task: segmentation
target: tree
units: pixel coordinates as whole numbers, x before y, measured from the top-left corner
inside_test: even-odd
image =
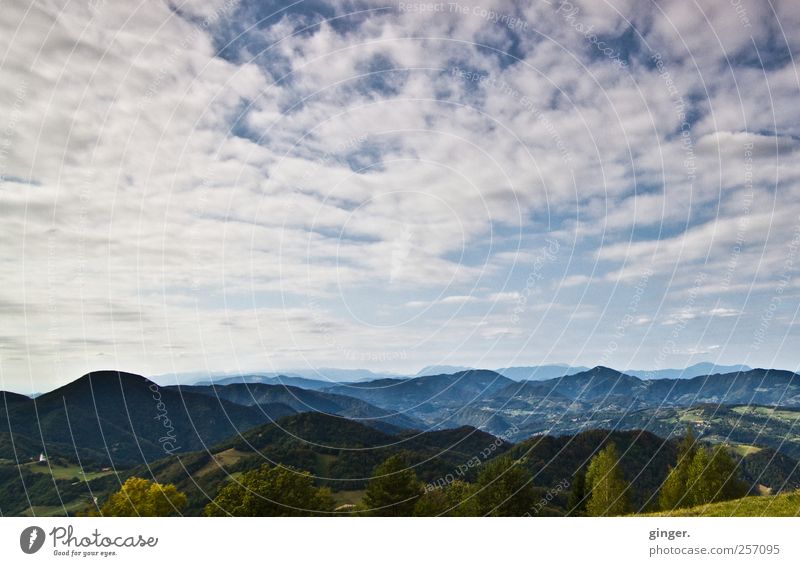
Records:
[[[582,467],[574,474],[567,505],[568,514],[572,516],[580,516],[585,515],[587,502],[586,491],[586,472]]]
[[[611,443],[594,457],[589,464],[586,476],[586,488],[589,493],[589,498],[587,504],[587,513],[591,516],[614,516],[623,515],[631,511],[628,499],[628,482],[624,479],[619,463],[619,455],[616,445]]]
[[[459,479],[444,487],[427,491],[417,502],[414,509],[414,516],[445,516],[456,517],[478,516],[478,509],[474,486]]]
[[[333,511],[334,502],[329,488],[317,488],[310,473],[289,467],[270,466],[265,464],[258,469],[244,473],[238,480],[233,480],[221,489],[213,501],[206,505],[204,513],[208,516],[301,516],[316,515]]]
[[[659,492],[659,505],[661,509],[667,511],[688,505],[687,492],[687,485],[690,467],[698,449],[697,440],[691,427],[687,425],[687,432],[678,447],[678,459],[675,467],[671,468]]]
[[[723,446],[717,446],[712,451],[709,467],[710,479],[716,489],[713,501],[725,501],[744,497],[748,491],[748,487],[746,483],[740,479],[737,464],[730,455],[727,449]]]
[[[187,501],[186,495],[178,490],[174,484],[163,484],[136,477],[131,477],[121,486],[120,490],[110,496],[106,503],[99,510],[100,515],[106,517],[132,517],[136,516],[149,517],[156,517],[178,515],[185,506]]]
[[[708,483],[704,477],[709,461],[709,451],[703,448],[696,452],[689,466],[686,485],[686,506],[694,506],[708,502],[711,498],[711,494],[708,490]]]
[[[373,478],[368,484],[363,502],[367,513],[374,516],[411,516],[417,501],[421,495],[423,490],[422,484],[418,481],[414,470],[408,467],[402,455],[397,454],[390,457],[373,471]]]
[[[690,426],[688,426],[686,435],[679,446],[678,459],[675,467],[671,469],[661,488],[659,499],[661,509],[667,511],[679,508],[739,498],[747,494],[747,485],[738,478],[737,465],[724,447],[718,446],[712,449],[699,444]]]
[[[522,516],[532,511],[537,499],[530,474],[518,460],[506,456],[492,459],[487,463],[478,478],[476,499],[477,499],[478,514],[482,516]]]
[[[687,496],[687,505],[693,506],[739,498],[747,494],[747,486],[738,478],[736,464],[723,446],[717,446],[712,449],[702,448],[697,451],[689,467],[686,486]]]

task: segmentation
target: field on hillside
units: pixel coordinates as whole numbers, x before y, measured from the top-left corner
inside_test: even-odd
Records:
[[[113,470],[109,469],[98,471],[85,471],[79,466],[75,464],[47,463],[43,462],[22,463],[24,467],[33,473],[45,474],[52,475],[53,479],[62,480],[90,481],[113,473]]]
[[[772,496],[750,496],[730,501],[665,512],[646,514],[641,516],[686,517],[791,517],[800,516],[800,490],[794,492]]]

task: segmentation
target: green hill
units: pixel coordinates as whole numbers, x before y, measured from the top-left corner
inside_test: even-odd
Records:
[[[242,430],[247,430],[273,419],[263,408],[247,407],[205,395],[160,388],[142,376],[116,371],[100,371],[90,373],[62,387],[33,399],[15,397],[12,402],[0,407],[0,458],[21,461],[27,456],[43,451],[50,456],[78,457],[85,462],[126,467],[160,458],[169,451],[199,450],[222,441]],[[15,451],[16,443],[25,449]]]
[[[697,517],[791,517],[800,516],[800,490],[773,496],[750,496],[730,501],[665,512],[649,514],[645,516]]]
[[[491,456],[503,453],[511,446],[489,434],[470,427],[422,433],[404,432],[399,435],[390,435],[355,421],[321,413],[308,412],[282,418],[276,423],[259,426],[206,450],[173,455],[130,470],[127,474],[154,478],[163,483],[173,483],[190,496],[186,514],[197,514],[226,481],[240,473],[257,468],[266,463],[287,465],[311,472],[319,484],[331,487],[335,492],[363,490],[375,467],[393,454],[402,453],[423,482],[432,482],[445,476],[494,445]],[[464,475],[473,482],[479,469],[475,465]]]
[[[646,431],[622,431],[590,430],[571,436],[538,436],[515,445],[510,452],[513,457],[522,459],[533,475],[535,485],[550,487],[565,479],[571,482],[578,469],[585,469],[592,457],[611,442],[616,444],[622,456],[620,464],[625,479],[631,483],[629,495],[636,509],[646,508],[657,501],[657,492],[677,457],[677,447],[674,441],[666,440]]]

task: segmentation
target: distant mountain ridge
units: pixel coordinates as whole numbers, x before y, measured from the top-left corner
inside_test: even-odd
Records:
[[[144,377],[117,371],[94,372],[35,399],[4,392],[0,404],[0,459],[30,458],[40,451],[80,456],[88,461],[127,464],[159,458],[172,445],[179,451],[196,450],[257,426],[298,413],[312,411],[353,419],[391,435],[406,430],[427,430],[470,426],[518,440],[540,433],[581,431],[583,427],[621,428],[626,427],[650,428],[648,422],[631,420],[637,412],[710,405],[776,406],[800,409],[800,376],[789,371],[760,369],[688,378],[646,380],[600,365],[589,370],[552,379],[515,381],[493,370],[474,370],[412,378],[383,378],[370,381],[333,384],[323,389],[309,389],[281,383],[234,383],[210,386],[159,386]]]
[[[571,366],[559,364],[553,364],[551,365],[510,367],[497,369],[496,371],[507,377],[516,381],[537,380],[545,380],[574,374],[591,369],[584,366]]]
[[[444,374],[405,379],[384,379],[364,383],[340,385],[327,389],[331,392],[358,398],[383,408],[405,412],[423,419],[436,417],[441,409],[460,407],[492,396],[515,382],[493,371],[487,370],[468,370],[452,374]]]
[[[348,418],[390,433],[395,433],[405,429],[423,429],[427,426],[418,420],[375,406],[356,398],[328,392],[315,391],[287,385],[273,385],[261,383],[232,383],[227,385],[201,386],[181,386],[176,388],[181,391],[194,392],[227,400],[245,406],[267,406],[279,404],[289,407],[296,413],[313,411]]]
[[[266,374],[242,374],[199,381],[188,385],[203,386],[215,385],[220,386],[236,384],[255,384],[282,385],[300,387],[309,390],[320,391],[337,384],[338,382],[319,380],[281,374],[274,375]]]
[[[683,369],[637,370],[625,370],[624,373],[643,379],[687,379],[707,375],[744,372],[754,369],[746,365],[719,365],[709,362],[701,362]]]
[[[269,420],[269,416],[260,410],[235,404],[229,401],[213,399],[198,393],[181,393],[163,388],[141,376],[120,371],[98,371],[86,375],[35,399],[19,400],[8,406],[0,406],[0,432],[10,438],[19,436],[34,444],[28,450],[57,453],[74,457],[77,450],[78,456],[89,461],[123,465],[155,459],[170,451],[198,449]],[[13,454],[0,454],[0,458],[16,458]]]
[[[643,379],[685,379],[718,373],[730,373],[748,371],[753,369],[746,365],[721,365],[710,362],[701,362],[682,369],[676,368],[668,368],[656,370],[626,370],[622,373]],[[576,374],[592,369],[585,366],[573,366],[565,364],[547,364],[531,366],[516,366],[491,369],[515,381],[541,381]],[[476,369],[462,366],[428,366],[417,373],[414,377],[439,374],[451,374]]]
[[[788,371],[760,369],[682,379],[645,380],[605,367],[599,366],[586,371],[553,379],[537,381],[515,381],[491,370],[471,370],[449,375],[425,376],[403,380],[389,379],[331,387],[328,391],[359,398],[377,406],[404,413],[437,426],[470,425],[497,434],[515,426],[519,431],[517,439],[535,432],[545,431],[565,420],[579,421],[595,413],[623,415],[639,410],[664,407],[685,407],[702,404],[775,405],[800,408],[800,376]]]

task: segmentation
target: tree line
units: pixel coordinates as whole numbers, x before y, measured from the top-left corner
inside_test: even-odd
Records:
[[[337,506],[330,488],[317,486],[311,474],[288,466],[268,465],[246,472],[226,483],[204,509],[206,516],[290,516],[333,515],[400,516],[523,516],[553,514],[577,516],[618,516],[632,513],[631,486],[624,476],[617,446],[611,441],[594,455],[586,466],[575,473],[571,482],[561,482],[556,491],[534,486],[532,473],[519,460],[503,455],[486,462],[474,483],[457,480],[440,487],[426,488],[401,454],[393,455],[376,467],[360,504]],[[710,447],[698,442],[690,427],[679,445],[677,461],[670,469],[654,503],[664,511],[739,498],[747,494],[747,486],[739,477],[736,463],[723,446]],[[134,477],[128,479],[118,492],[111,495],[104,505],[89,514],[108,516],[160,516],[180,514],[188,498],[172,484],[162,484]],[[562,503],[561,487],[570,488]]]

